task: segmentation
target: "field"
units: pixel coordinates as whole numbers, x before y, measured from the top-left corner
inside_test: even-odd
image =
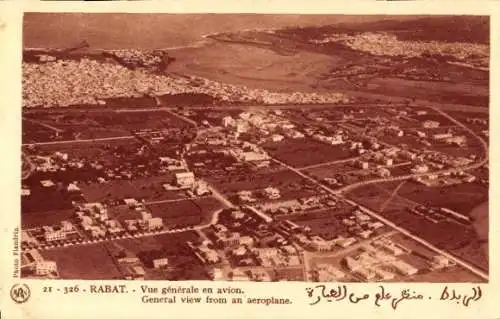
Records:
[[[164,220],[164,224],[170,228],[176,228],[176,226],[185,225],[193,226],[208,223],[210,220],[214,212],[222,208],[222,204],[215,199],[215,198],[210,197],[206,198],[193,200],[186,200],[167,203],[152,204],[146,205],[151,212],[153,217],[160,217]]]
[[[120,272],[109,253],[106,244],[91,244],[93,245],[76,246],[64,248],[59,248],[48,251],[43,251],[42,255],[45,259],[55,261],[57,264],[61,278],[66,279],[91,279],[95,280],[104,279],[117,279],[121,276]]]
[[[192,280],[203,280],[208,279],[204,268],[196,257],[192,253],[186,244],[187,240],[196,244],[199,240],[199,236],[194,232],[184,232],[175,234],[166,234],[144,238],[119,240],[117,243],[135,255],[141,260],[146,268],[147,275],[145,279]],[[152,270],[151,257],[155,255],[169,258],[169,265],[168,269],[163,271]]]
[[[477,183],[465,183],[434,189],[436,188],[426,188],[414,183],[408,182],[398,191],[398,194],[408,199],[427,206],[445,207],[466,215],[475,207],[486,200],[488,196],[488,189],[484,186],[480,185]]]
[[[289,170],[281,170],[268,173],[259,173],[253,172],[246,175],[242,175],[220,179],[220,175],[216,181],[212,182],[221,192],[231,197],[236,195],[236,193],[242,190],[248,190],[257,192],[253,196],[264,199],[259,195],[262,190],[268,187],[277,187],[280,191],[282,201],[283,200],[314,195],[318,192],[317,188],[309,182],[300,176]]]
[[[46,225],[51,225],[58,224],[64,220],[68,220],[75,216],[74,209],[62,209],[64,210],[47,211],[43,211],[23,212],[21,215],[21,225],[23,229],[38,227]]]
[[[82,192],[86,200],[90,202],[101,201],[107,199],[113,200],[129,198],[144,199],[147,201],[155,201],[185,198],[186,196],[180,191],[167,191],[161,186],[165,183],[172,182],[172,176],[168,175],[160,175],[158,176],[154,176],[134,179],[132,180],[112,180],[105,183],[92,183],[82,187]]]
[[[488,269],[488,253],[484,248],[487,241],[487,210],[481,209],[481,205],[477,210],[473,211],[475,207],[487,200],[487,189],[483,186],[473,183],[450,186],[439,189],[426,188],[410,182],[405,182],[389,202],[390,193],[396,188],[397,183],[389,183],[378,185],[370,185],[358,188],[351,192],[349,196],[360,203],[376,211],[382,211],[382,215],[396,224],[425,239],[438,247],[446,250],[483,269]],[[408,212],[405,208],[417,205],[444,207],[454,210],[465,215],[473,214],[474,220],[472,225],[463,225],[447,220],[438,223],[434,223],[422,217]]]
[[[187,247],[185,242],[190,241],[195,243],[200,239],[194,231],[175,234],[169,234],[147,237],[119,240],[114,243],[96,244],[54,249],[42,252],[43,257],[48,260],[56,261],[62,279],[90,279],[94,280],[105,279],[118,279],[122,275],[112,257],[117,248],[124,249],[129,253],[137,256],[144,264],[146,271],[145,279],[182,280],[201,280],[208,279],[205,269]],[[152,269],[151,257],[157,254],[169,258],[169,269],[162,270]]]
[[[72,208],[71,198],[65,194],[68,194],[59,189],[55,189],[45,190],[40,187],[36,187],[31,190],[31,195],[26,197],[21,196],[21,211],[25,214],[30,214],[33,212],[40,212],[40,219],[43,214],[49,214],[42,212],[51,211],[57,211],[64,210]]]
[[[91,109],[86,112],[77,109],[63,112],[59,111],[42,112],[38,111],[24,111],[23,130],[26,141],[34,142],[41,142],[60,139],[68,140],[75,139],[93,139],[126,136],[131,135],[133,131],[145,128],[156,130],[178,128],[188,128],[187,124],[165,111],[146,111],[116,112],[112,111]],[[126,100],[121,103],[117,103],[116,107],[128,107]],[[55,135],[57,131],[60,136],[58,137],[49,138],[50,135]],[[46,130],[41,133],[40,130]]]
[[[270,154],[272,156],[294,167],[300,167],[338,160],[342,160],[354,156],[349,151],[346,146],[340,145],[329,145],[309,139],[299,139],[293,140],[289,139],[279,143],[274,143],[266,145],[265,148]]]
[[[488,92],[488,87],[475,85],[455,84],[441,83],[421,81],[415,81],[392,78],[375,78],[369,82],[368,86],[374,88],[369,90],[374,92],[406,97],[411,98],[419,96],[425,96],[425,98],[432,101],[448,103],[454,103],[479,106],[484,107],[488,107],[489,103]]]
[[[456,211],[465,215],[468,215],[472,209],[487,199],[488,195],[488,189],[484,186],[477,183],[466,183],[436,188],[428,188],[410,181],[407,181],[400,187],[395,195],[395,200],[401,200],[408,203],[412,206],[420,204],[430,207],[445,207]],[[376,205],[384,202],[401,182],[391,182],[375,185],[368,185],[357,188],[350,193],[351,196],[375,210],[379,210]],[[370,206],[370,199],[375,199],[380,199],[374,202]]]
[[[115,151],[134,153],[143,143],[132,137],[110,141],[94,141],[90,140],[83,142],[74,141],[75,142],[46,145],[40,145],[36,146],[37,151],[36,152],[37,155],[50,155],[57,151],[65,153],[68,153],[69,159],[77,159],[97,161],[105,165],[109,165],[116,164],[118,160],[113,153]]]
[[[337,208],[320,210],[296,215],[288,215],[282,216],[282,219],[287,219],[303,227],[310,227],[312,235],[317,235],[328,239],[332,239],[338,236],[343,236],[348,237],[347,231],[348,227],[342,223],[342,215],[350,212],[353,208],[347,207],[342,208]]]

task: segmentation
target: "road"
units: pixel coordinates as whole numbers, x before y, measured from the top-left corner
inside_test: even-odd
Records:
[[[303,167],[297,168],[300,170],[304,170],[317,168],[325,166],[349,162],[354,161],[360,158],[360,156],[355,156],[357,157],[346,158],[348,159],[337,160],[310,165]]]
[[[171,199],[159,200],[155,201],[151,201],[145,202],[145,205],[152,205],[159,204],[176,202],[187,201],[194,201],[200,199],[209,198],[213,196],[209,195],[204,195],[206,196],[202,196],[193,198],[185,198]]]
[[[385,178],[374,179],[360,182],[352,184],[346,186],[335,190],[336,193],[339,194],[343,192],[346,192],[358,187],[376,183],[380,183],[398,181],[402,181],[418,177],[427,177],[433,175],[437,175],[456,172],[460,170],[465,171],[479,168],[488,162],[489,151],[489,147],[486,141],[484,141],[482,137],[476,134],[475,132],[440,109],[431,108],[442,115],[457,125],[465,130],[477,139],[478,139],[482,146],[485,154],[484,158],[478,161],[466,166],[458,167],[423,173],[419,173],[403,175],[393,177]]]
[[[30,119],[23,117],[22,116],[22,120],[39,125],[54,131],[58,133],[64,132],[63,131],[63,130],[50,125],[36,120]]]
[[[481,270],[461,260],[447,252],[436,247],[425,240],[415,235],[403,228],[393,223],[380,215],[350,199],[342,197],[347,203],[360,208],[364,212],[370,216],[384,223],[397,231],[418,242],[433,251],[444,256],[470,271],[483,279],[488,280],[488,275]],[[324,185],[317,180],[304,174],[298,170],[291,166],[276,159],[272,160],[288,168],[297,174],[312,182],[319,187],[325,190],[332,195],[339,196],[340,194],[338,190],[334,190]],[[485,161],[481,161],[477,163],[469,166],[469,168],[474,167],[479,167],[483,165]],[[407,177],[401,177],[399,178],[395,178],[392,180],[403,180]],[[383,178],[374,182],[386,181]],[[422,174],[422,176],[428,175],[430,174]]]
[[[436,247],[428,242],[413,234],[401,227],[400,227],[376,213],[372,211],[367,208],[362,206],[356,202],[347,198],[343,198],[346,202],[354,206],[358,206],[361,210],[369,215],[374,218],[386,224],[392,228],[420,243],[426,247],[437,253],[445,256],[451,260],[455,261],[456,263],[469,270],[478,276],[488,281],[488,275],[482,271],[471,265]],[[278,160],[275,159],[273,160],[285,166],[299,175],[305,178],[325,190],[329,193],[333,195],[338,196],[339,192],[332,189],[324,185],[315,179],[304,174],[292,167]]]
[[[77,143],[84,143],[95,142],[110,141],[119,140],[130,139],[134,139],[135,137],[131,135],[126,135],[128,136],[109,137],[105,138],[87,139],[80,139],[70,140],[56,141],[44,142],[28,143],[22,144],[22,146],[37,145],[37,146],[48,145],[70,144]]]
[[[488,280],[488,274],[477,268],[461,260],[447,252],[436,247],[430,243],[423,239],[415,235],[403,228],[397,225],[385,218],[371,210],[349,199],[345,198],[345,201],[353,205],[358,206],[360,210],[374,218],[382,222],[401,233],[414,240],[421,244],[427,248],[453,261],[457,264],[470,271],[485,280]]]
[[[386,209],[387,205],[391,202],[396,195],[397,193],[405,183],[407,181],[402,181],[393,191],[387,199],[380,207],[379,211],[382,212]]]
[[[164,234],[182,233],[188,231],[200,231],[211,226],[212,225],[217,224],[219,215],[224,209],[221,209],[214,212],[211,219],[209,223],[204,224],[191,227],[182,228],[178,229],[166,229],[158,231],[136,234],[132,235],[128,233],[118,238],[105,238],[88,240],[83,242],[73,244],[69,243],[63,246],[64,247],[68,247],[88,245],[114,241],[130,238],[138,238],[156,236]],[[42,247],[37,249],[44,251],[60,248],[61,247]]]

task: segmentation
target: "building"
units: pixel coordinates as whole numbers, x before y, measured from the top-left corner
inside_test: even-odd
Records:
[[[373,269],[377,277],[378,277],[385,281],[394,279],[395,278],[395,274],[392,272],[386,270],[381,267],[376,267]]]
[[[423,164],[416,164],[411,170],[412,173],[424,173],[428,172],[429,169],[427,165]]]
[[[142,277],[142,279],[145,275],[145,271],[143,267],[139,266],[133,266],[132,269],[134,273],[134,276],[137,277]]]
[[[253,269],[250,274],[251,278],[255,281],[262,282],[268,282],[272,281],[272,279],[268,272],[267,272],[263,270]]]
[[[407,263],[401,260],[393,260],[390,265],[396,269],[401,275],[406,276],[410,276],[416,274],[418,271],[418,269]]]
[[[193,193],[197,196],[203,196],[211,193],[207,183],[203,181],[198,181],[194,186],[194,188]]]
[[[262,161],[269,160],[269,156],[267,153],[263,152],[247,151],[249,152],[242,152],[239,157],[240,159],[241,160],[247,162],[258,161]]]
[[[282,135],[277,134],[274,134],[271,136],[271,140],[274,142],[280,142],[284,140],[284,136]]]
[[[455,263],[449,259],[442,255],[434,255],[431,261],[431,268],[434,269],[441,269],[455,265]]]
[[[38,242],[36,238],[30,235],[28,231],[24,230],[22,230],[21,233],[21,243],[32,244],[37,244]]]
[[[210,276],[212,280],[217,281],[225,280],[225,278],[223,270],[219,268],[213,268],[210,272]]]
[[[365,161],[356,161],[356,164],[355,162],[356,167],[360,168],[361,169],[368,169],[369,165],[369,163]]]
[[[155,259],[153,260],[153,264],[154,268],[163,268],[167,266],[168,266],[168,258],[158,258],[160,259]]]
[[[44,180],[40,181],[41,185],[46,188],[47,188],[55,186],[55,183],[51,180]]]
[[[343,248],[345,248],[350,246],[356,242],[356,240],[354,237],[344,238],[340,237],[340,238],[335,239],[336,244]]]
[[[372,280],[376,277],[376,273],[371,269],[369,269],[364,267],[360,267],[354,271],[352,272],[356,275],[360,277],[365,281]]]
[[[278,199],[281,198],[281,194],[279,189],[274,187],[268,187],[263,190],[264,195],[268,198],[272,200]]]
[[[316,267],[316,274],[315,279],[319,282],[326,282],[337,281],[345,278],[345,273],[335,267],[331,265],[325,264],[318,264]]]
[[[127,198],[123,200],[126,205],[130,207],[134,207],[138,205],[139,203],[136,199],[132,198]]]
[[[176,174],[175,177],[177,185],[182,188],[191,188],[193,185],[195,181],[195,177],[193,172],[182,172]]]
[[[45,232],[44,237],[47,242],[57,241],[58,240],[62,240],[66,239],[66,233],[62,231],[57,231],[51,230],[53,231],[49,231]]]
[[[35,263],[44,261],[44,259],[41,255],[38,250],[34,249],[32,249],[26,253],[26,256],[30,262],[35,262]]]
[[[428,129],[437,128],[441,125],[440,124],[438,121],[426,120],[428,121],[424,121],[422,125],[423,127]]]
[[[318,236],[314,236],[310,242],[310,247],[316,251],[324,252],[333,250],[335,246],[336,242],[334,241],[326,241]]]
[[[241,239],[240,233],[236,232],[219,232],[215,234],[216,236],[216,243],[220,246],[225,247],[238,246],[240,243],[240,237]]]
[[[163,223],[162,218],[158,217],[154,217],[156,218],[151,218],[147,220],[147,228],[150,230],[160,229],[163,228]]]
[[[442,133],[438,134],[434,134],[433,137],[434,140],[440,140],[452,138],[454,136],[450,133]]]
[[[377,169],[377,173],[380,177],[385,178],[387,178],[391,176],[391,173],[389,169],[388,171],[388,169],[384,167],[379,167],[381,168]]]
[[[48,275],[52,273],[57,273],[57,264],[55,261],[51,261],[43,260],[44,261],[39,261],[35,263],[35,274],[41,276]]]
[[[74,192],[79,192],[81,191],[79,187],[74,183],[70,183],[67,187],[67,191],[69,192],[76,193]]]
[[[277,248],[258,248],[260,249],[255,249],[255,252],[260,259],[275,258],[278,256],[279,252]]]
[[[222,125],[227,128],[228,127],[235,126],[236,122],[231,116],[227,116],[222,119]]]
[[[445,140],[447,144],[450,144],[455,145],[460,147],[464,147],[467,143],[467,138],[464,136],[456,136],[448,138]]]
[[[146,211],[142,211],[140,212],[141,214],[141,219],[145,221],[146,221],[152,218],[152,214]]]
[[[248,236],[242,236],[239,241],[240,245],[245,245],[250,246],[254,244],[254,239],[252,237]]]
[[[73,224],[69,221],[64,220],[66,221],[61,221],[62,230],[65,232],[69,232],[73,231]]]
[[[266,223],[270,223],[274,220],[272,218],[265,214],[261,211],[251,206],[248,206],[248,205],[244,207],[246,211],[254,217],[259,218],[257,219],[261,220]]]

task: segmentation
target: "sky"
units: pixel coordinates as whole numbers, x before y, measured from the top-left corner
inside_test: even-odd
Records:
[[[203,34],[234,31],[255,28],[280,28],[290,26],[300,26],[323,25],[350,22],[357,23],[385,19],[409,19],[404,16],[359,16],[337,15],[273,15],[251,14],[152,14],[100,13],[26,13],[24,17],[23,37],[24,47],[29,48],[68,48],[86,39],[92,48],[101,49],[140,48],[155,48],[159,49],[192,44],[200,39]]]

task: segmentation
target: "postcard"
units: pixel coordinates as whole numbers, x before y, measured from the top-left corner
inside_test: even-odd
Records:
[[[198,1],[93,3],[48,1],[29,3],[2,2],[0,62],[2,66],[1,124],[4,153],[2,164],[2,299],[0,310],[8,318],[163,318],[206,317],[220,318],[285,317],[405,317],[499,318],[497,269],[498,219],[495,215],[495,141],[495,105],[499,98],[491,89],[497,80],[499,6],[493,3],[431,1],[363,4],[275,1],[204,4]]]

